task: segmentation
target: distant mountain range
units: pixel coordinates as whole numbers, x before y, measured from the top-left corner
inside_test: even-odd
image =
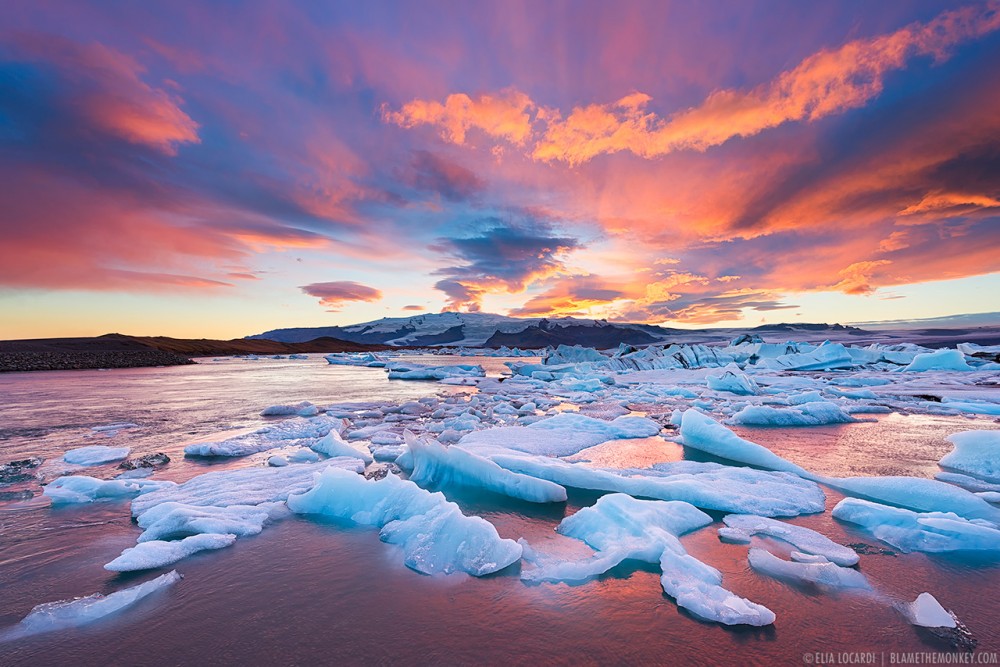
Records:
[[[774,340],[820,340],[827,339],[850,340],[871,333],[860,329],[840,325],[798,323],[767,325],[755,328],[686,330],[648,325],[575,318],[518,318],[486,313],[443,312],[402,318],[385,318],[375,321],[345,326],[278,329],[247,337],[251,339],[265,339],[289,343],[305,342],[320,337],[329,337],[361,344],[377,344],[397,346],[441,346],[541,348],[549,345],[576,344],[599,348],[617,347],[620,343],[641,345],[664,342],[725,342],[742,333],[750,331]]]

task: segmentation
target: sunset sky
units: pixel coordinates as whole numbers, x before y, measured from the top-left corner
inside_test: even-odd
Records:
[[[323,326],[452,309],[523,315],[572,315],[688,326],[923,318],[1000,309],[1000,3],[839,1],[621,2],[101,2],[5,1],[0,36],[0,338],[128,333],[230,338],[286,326]]]

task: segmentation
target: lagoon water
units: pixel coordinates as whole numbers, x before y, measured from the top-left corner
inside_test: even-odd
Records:
[[[1,665],[573,664],[804,664],[805,653],[870,652],[888,665],[892,654],[954,650],[928,633],[910,626],[890,605],[928,590],[961,618],[979,640],[977,655],[1000,652],[1000,563],[989,559],[912,554],[862,556],[860,567],[878,593],[828,592],[793,586],[753,573],[747,563],[747,546],[719,542],[714,524],[680,539],[691,554],[723,572],[726,587],[775,611],[778,621],[769,628],[731,628],[694,619],[662,593],[656,568],[628,564],[585,584],[524,584],[515,567],[487,577],[420,575],[404,567],[399,548],[382,543],[373,529],[294,516],[220,551],[202,553],[175,564],[185,580],[116,617],[83,627],[0,644]],[[183,459],[184,444],[262,425],[258,412],[267,405],[308,400],[320,405],[350,401],[398,402],[435,394],[472,391],[436,383],[389,381],[381,369],[330,366],[318,355],[308,360],[227,360],[183,367],[0,375],[0,463],[32,455],[47,459],[41,470],[48,479],[70,469],[57,460],[66,449],[91,444],[130,445],[133,455],[164,451],[174,460],[155,477],[182,481],[210,469],[263,465],[266,453],[216,464]],[[0,629],[15,624],[36,604],[120,589],[151,578],[151,574],[118,575],[101,569],[139,535],[126,501],[54,508],[40,495],[31,500],[0,503]],[[890,414],[872,422],[800,429],[734,429],[821,475],[933,475],[937,460],[952,447],[943,437],[959,430],[999,427],[989,420]],[[552,532],[562,517],[596,501],[596,494],[572,492],[568,503],[540,506],[464,489],[444,488],[449,499],[494,523],[502,537],[523,538],[551,553],[586,553],[580,544]],[[654,437],[607,450],[600,446],[579,456],[609,466],[629,467],[696,456],[675,444]],[[842,544],[860,542],[883,546],[869,534],[833,520],[827,512],[788,521],[816,529]],[[431,357],[422,361],[437,363],[483,363],[490,374],[500,374],[503,359]],[[139,426],[108,436],[91,428],[128,421]],[[110,478],[115,465],[86,469],[86,473]],[[842,498],[825,488],[828,511]]]

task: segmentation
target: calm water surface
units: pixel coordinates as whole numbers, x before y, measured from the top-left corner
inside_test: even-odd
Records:
[[[791,586],[751,572],[746,562],[747,546],[719,543],[714,525],[681,538],[689,552],[722,571],[726,588],[771,608],[779,618],[773,628],[728,628],[694,619],[661,593],[657,570],[643,565],[624,565],[597,580],[579,585],[523,585],[515,568],[485,578],[422,576],[404,567],[399,549],[379,542],[376,530],[292,517],[222,550],[193,556],[176,564],[186,579],[117,617],[86,627],[0,644],[1,665],[583,664],[803,664],[802,653],[821,651],[945,651],[949,647],[908,625],[889,604],[928,591],[959,615],[979,639],[981,652],[1000,652],[1000,563],[928,555],[862,556],[860,567],[878,593],[829,593]],[[185,479],[207,468],[181,458],[182,445],[226,431],[259,427],[261,407],[307,399],[320,405],[346,401],[401,401],[452,390],[433,383],[387,381],[382,370],[329,366],[318,356],[307,361],[222,361],[189,367],[0,375],[0,460],[32,455],[56,458],[68,448],[88,444],[128,444],[135,453],[167,451],[174,459],[159,478]],[[150,578],[150,574],[114,575],[101,567],[133,543],[140,530],[130,520],[128,502],[51,509],[43,498],[0,505],[0,628],[16,623],[37,603],[117,590]],[[739,433],[823,474],[934,474],[936,461],[951,448],[943,436],[961,430],[998,427],[990,420],[883,415],[877,422],[807,429],[741,429]],[[567,504],[540,506],[450,487],[443,491],[466,510],[491,520],[503,537],[524,537],[547,552],[583,555],[588,550],[552,531],[564,516],[595,502],[597,495],[574,493]],[[650,438],[614,448],[600,446],[580,455],[602,465],[628,467],[691,456],[676,444]],[[877,541],[823,514],[790,520],[815,529],[842,543]],[[125,421],[141,425],[112,437],[94,434],[90,427]],[[500,373],[500,360],[430,357],[428,363],[488,363],[491,373]],[[260,465],[261,455],[220,465],[224,467]],[[842,496],[827,489],[829,510]]]

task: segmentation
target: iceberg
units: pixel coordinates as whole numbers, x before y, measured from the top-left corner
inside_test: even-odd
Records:
[[[616,470],[596,468],[551,458],[502,455],[493,455],[492,459],[500,466],[513,471],[551,481],[567,487],[622,493],[639,497],[687,502],[702,509],[771,516],[793,516],[824,511],[824,495],[817,485],[792,474],[726,466],[712,463],[683,462],[692,465],[658,464],[651,470]]]
[[[1000,482],[1000,431],[994,430],[982,430],[980,431],[967,431],[954,434],[947,438],[954,446],[954,450],[940,460],[939,465],[978,477],[991,482]]]
[[[902,608],[903,614],[913,625],[930,628],[955,628],[957,624],[956,618],[941,605],[930,593],[924,592],[917,596],[915,600]]]
[[[755,381],[740,371],[726,370],[723,374],[718,376],[709,374],[706,378],[708,388],[717,391],[727,392],[739,395],[756,395],[761,392]]]
[[[720,572],[686,553],[677,541],[673,548],[664,549],[660,561],[662,571],[661,584],[665,592],[676,600],[677,604],[700,618],[729,625],[767,626],[775,622],[775,614],[768,608],[738,596],[721,586],[722,576]]]
[[[307,401],[303,401],[295,405],[273,405],[266,408],[260,412],[260,416],[293,416],[310,417],[318,415],[320,411],[318,407]]]
[[[63,455],[63,459],[66,463],[84,466],[94,466],[123,459],[127,457],[130,451],[130,447],[112,447],[96,445],[73,449],[68,451]]]
[[[930,353],[917,354],[909,364],[901,370],[905,371],[969,371],[974,370],[966,361],[964,354],[956,349],[941,349]]]
[[[766,608],[744,599],[721,587],[721,573],[689,555],[678,540],[677,536],[712,523],[712,518],[686,502],[672,501],[638,500],[624,494],[612,494],[601,497],[593,506],[584,508],[562,521],[556,529],[562,534],[581,540],[597,552],[590,558],[572,561],[564,561],[540,556],[529,548],[528,559],[538,567],[522,575],[524,579],[540,581],[577,581],[601,574],[627,559],[659,564],[662,570],[661,587],[681,606],[701,618],[726,624],[768,625],[774,622],[774,614]]]
[[[793,408],[778,408],[760,405],[748,405],[731,417],[728,423],[749,426],[776,426],[780,427],[799,426],[813,426],[831,424],[856,422],[857,420],[843,410],[836,404],[826,401],[814,401],[800,404]]]
[[[738,437],[735,433],[695,409],[689,409],[683,412],[680,431],[684,446],[700,450],[721,458],[769,469],[793,473],[810,480],[814,476],[804,469],[774,454],[764,447]]]
[[[451,483],[479,488],[527,501],[542,503],[567,501],[566,489],[552,482],[510,471],[501,467],[492,461],[457,447],[447,447],[431,439],[418,438],[407,432],[407,443],[411,457],[404,462],[412,471],[409,477],[412,481],[425,486],[431,484],[443,485]]]
[[[270,517],[272,507],[267,505],[234,505],[223,507],[186,505],[181,503],[167,502],[146,511],[137,518],[138,525],[145,530],[137,539],[138,543],[176,539],[199,534],[229,534],[239,537],[259,534]]]
[[[966,490],[943,482],[922,478],[898,476],[879,477],[821,478],[816,479],[849,495],[881,503],[885,503],[921,512],[951,512],[967,519],[983,519],[996,523],[1000,520],[1000,511],[981,498]]]
[[[982,521],[970,521],[950,512],[918,512],[853,498],[845,498],[831,512],[834,518],[861,526],[877,538],[905,552],[918,551],[926,552],[975,551],[1000,552],[1000,531],[995,525]]]
[[[302,492],[312,487],[316,473],[328,467],[339,467],[360,475],[364,470],[364,465],[360,460],[340,457],[315,464],[308,464],[278,468],[262,467],[209,472],[195,477],[182,484],[164,488],[138,496],[132,502],[132,515],[138,517],[155,507],[165,503],[176,503],[185,505],[225,507],[233,505],[257,505],[284,501],[290,494]]]
[[[819,584],[830,588],[847,589],[870,589],[871,587],[865,576],[859,571],[829,562],[800,562],[786,561],[761,548],[750,548],[748,560],[753,569],[774,578],[806,583]]]
[[[104,569],[116,572],[128,572],[159,568],[176,562],[186,557],[205,550],[213,550],[231,546],[238,537],[232,534],[219,534],[207,533],[193,535],[177,541],[167,541],[157,540],[142,542],[136,546],[124,550],[121,555],[105,565]]]
[[[399,362],[394,362],[386,365],[389,379],[414,380],[443,380],[453,378],[470,378],[485,377],[485,371],[482,366],[462,364],[456,365],[428,366],[417,364],[406,364]]]
[[[196,443],[188,445],[183,449],[186,457],[239,457],[246,456],[289,444],[293,444],[298,440],[307,440],[320,438],[332,430],[343,428],[343,420],[328,416],[318,416],[309,418],[295,417],[266,426],[253,432],[217,442]]]
[[[332,457],[351,457],[359,459],[366,464],[373,463],[373,458],[370,451],[366,448],[360,448],[349,444],[341,438],[340,434],[335,429],[331,431],[311,445],[311,449],[316,452]]]
[[[355,474],[334,468],[328,468],[319,477],[311,490],[288,498],[287,505],[294,513],[327,515],[381,528],[380,537],[383,541],[401,545],[405,564],[416,571],[428,574],[462,571],[477,577],[501,570],[520,559],[522,550],[520,545],[512,540],[500,538],[494,526],[480,517],[463,515],[457,505],[446,500],[442,493],[431,493],[390,473],[379,481],[369,481]]]
[[[175,570],[148,581],[116,592],[106,596],[98,593],[86,597],[42,604],[35,607],[19,624],[0,635],[0,639],[8,640],[41,633],[81,626],[107,617],[125,609],[154,593],[172,585],[183,578]]]
[[[748,543],[752,535],[763,535],[781,540],[795,547],[801,552],[821,557],[825,560],[840,566],[853,566],[859,562],[859,555],[850,548],[840,545],[814,530],[758,516],[748,515],[728,515],[723,518],[726,527],[718,529],[720,538],[730,542]]]
[[[102,480],[87,476],[74,475],[57,478],[43,488],[43,494],[49,497],[53,505],[94,502],[100,500],[131,498],[138,495],[176,486],[175,482],[138,479]]]

